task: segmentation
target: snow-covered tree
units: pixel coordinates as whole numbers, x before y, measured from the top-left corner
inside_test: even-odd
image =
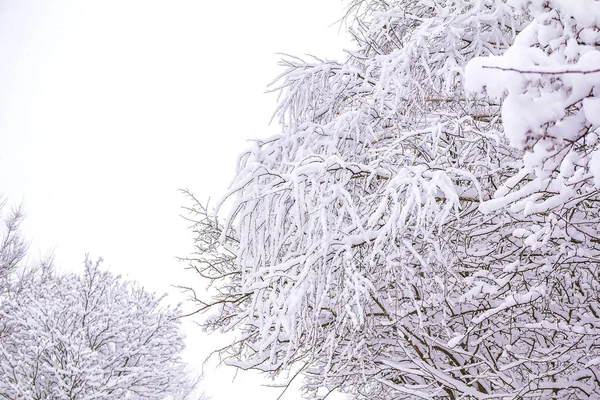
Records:
[[[489,310],[489,318],[495,318],[500,307],[510,309],[515,316],[510,319],[513,336],[508,344],[503,368],[512,375],[513,382],[528,383],[527,392],[538,398],[584,399],[600,397],[600,277],[598,269],[600,258],[600,150],[598,142],[600,117],[600,2],[592,0],[514,0],[510,3],[519,11],[530,13],[534,19],[518,36],[511,48],[503,56],[479,58],[469,64],[467,76],[469,89],[503,101],[502,114],[504,132],[513,147],[524,153],[520,169],[501,185],[493,198],[481,205],[480,210],[493,220],[509,212],[515,222],[512,227],[512,240],[523,239],[523,249],[513,263],[505,267],[507,283],[511,285],[505,302]]]
[[[23,212],[21,207],[17,207],[12,209],[9,215],[3,219],[4,224],[4,228],[0,230],[2,236],[0,239],[0,294],[6,287],[6,280],[17,268],[21,262],[25,257],[27,253],[27,244],[21,235],[19,227],[23,218]],[[6,200],[0,196],[0,216],[6,204]]]
[[[0,302],[0,398],[11,399],[182,399],[191,395],[195,383],[180,357],[184,344],[178,318],[179,310],[163,306],[162,298],[99,268],[100,262],[86,260],[84,274],[57,274],[49,263],[32,270],[21,270]]]
[[[463,89],[465,64],[475,57],[503,54],[526,24],[530,14],[499,0],[413,0],[405,1],[358,1],[351,6],[358,18],[350,23],[357,47],[345,62],[285,60],[286,71],[274,84],[281,93],[278,113],[283,133],[257,142],[239,160],[237,176],[227,197],[232,211],[222,220],[196,203],[190,210],[194,215],[197,251],[190,265],[213,284],[212,299],[197,298],[201,310],[215,310],[206,321],[206,329],[239,330],[239,339],[226,350],[227,363],[243,368],[254,368],[275,373],[302,361],[309,389],[340,387],[360,398],[513,398],[539,396],[552,379],[552,371],[535,367],[519,358],[523,349],[540,352],[543,335],[554,335],[552,328],[532,328],[539,313],[541,290],[519,266],[531,253],[517,227],[532,225],[539,216],[514,214],[505,209],[483,214],[479,205],[490,200],[510,176],[518,176],[523,166],[522,151],[509,146],[501,131],[500,103],[484,93],[473,95]]]

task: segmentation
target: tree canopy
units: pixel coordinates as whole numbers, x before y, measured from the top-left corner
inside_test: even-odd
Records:
[[[0,295],[0,397],[4,399],[67,399],[71,400],[106,399],[192,399],[197,380],[180,357],[185,343],[180,328],[180,309],[166,306],[162,297],[101,269],[101,261],[86,260],[83,274],[56,272],[50,259],[29,267],[25,262],[27,250],[18,227],[23,215],[19,208],[6,218],[6,227],[0,250],[0,274]]]
[[[212,310],[204,323],[208,330],[237,331],[240,337],[223,352],[229,365],[277,373],[302,362],[308,394],[317,398],[326,390],[340,388],[356,398],[377,399],[402,398],[586,398],[600,394],[598,279],[598,193],[600,173],[597,152],[597,92],[600,3],[594,0],[570,1],[452,0],[364,1],[351,3],[350,24],[356,47],[344,62],[288,58],[281,63],[286,69],[273,86],[281,94],[277,111],[282,133],[254,143],[239,159],[236,177],[226,197],[232,203],[230,212],[208,210],[196,201],[190,208],[197,238],[191,264],[214,288],[209,299],[194,296],[200,311]]]

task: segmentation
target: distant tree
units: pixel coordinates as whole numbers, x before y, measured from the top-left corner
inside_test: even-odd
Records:
[[[21,234],[19,228],[24,215],[20,206],[12,209],[9,215],[2,219],[4,223],[4,229],[0,230],[1,235],[0,242],[0,294],[6,286],[6,280],[17,268],[26,255],[28,246]],[[0,217],[7,201],[0,196]]]
[[[166,307],[162,304],[163,299],[133,284],[100,269],[100,262],[86,260],[84,274],[58,274],[49,262],[37,268],[28,270],[21,269],[13,279],[9,289],[0,299],[0,398],[9,399],[184,399],[192,395],[195,384],[180,356],[184,346],[183,337],[180,331],[179,310]]]

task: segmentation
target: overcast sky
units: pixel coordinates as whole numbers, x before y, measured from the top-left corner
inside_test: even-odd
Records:
[[[339,36],[336,21],[343,13],[344,3],[339,0],[181,1],[148,1],[116,0],[88,1],[0,0],[0,190],[13,204],[23,202],[27,215],[24,231],[31,240],[32,255],[40,256],[53,249],[57,266],[66,270],[80,270],[86,253],[104,257],[107,268],[137,280],[151,290],[163,292],[181,280],[183,266],[174,257],[187,255],[191,248],[191,237],[179,215],[186,200],[176,189],[189,187],[199,199],[220,198],[233,177],[237,153],[245,148],[247,139],[264,136],[277,129],[267,125],[276,102],[275,95],[263,95],[267,83],[279,73],[277,52],[301,55],[308,53],[332,59],[343,59],[343,49],[349,47],[346,36]],[[207,385],[215,400],[242,398],[276,399],[280,390],[261,389],[254,374],[240,374],[231,385],[232,371],[208,372]],[[198,362],[219,343],[219,338],[204,338],[188,328],[190,355]],[[299,398],[293,391],[283,399]]]

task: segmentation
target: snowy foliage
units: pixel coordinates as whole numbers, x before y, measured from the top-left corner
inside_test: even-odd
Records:
[[[180,357],[184,345],[177,316],[178,311],[163,307],[161,298],[99,268],[99,262],[86,261],[84,274],[57,274],[50,263],[33,270],[21,270],[7,294],[0,299],[0,397],[7,399],[186,399],[194,386]]]
[[[277,112],[283,133],[255,143],[239,160],[237,176],[228,194],[232,211],[223,220],[196,203],[192,208],[197,251],[190,264],[213,285],[211,301],[196,297],[201,310],[212,310],[205,328],[239,332],[239,339],[225,350],[228,364],[276,373],[303,361],[308,391],[315,396],[318,388],[340,388],[361,399],[407,398],[586,398],[599,394],[598,275],[598,196],[600,157],[596,152],[597,107],[595,96],[598,31],[600,2],[590,0],[572,8],[573,1],[413,0],[405,1],[359,1],[352,4],[358,18],[352,25],[357,48],[345,62],[284,60],[286,71],[273,85],[282,92]],[[468,70],[467,92],[464,88],[465,66],[473,58]]]
[[[598,146],[600,101],[600,2],[591,0],[573,1],[559,0],[516,1],[512,2],[516,9],[530,12],[534,20],[518,36],[513,47],[500,57],[492,57],[473,60],[468,69],[468,88],[499,99],[503,97],[502,118],[506,136],[514,147],[524,151],[523,164],[519,171],[499,188],[492,200],[482,204],[481,211],[491,216],[507,209],[516,220],[528,219],[527,223],[516,224],[512,235],[523,239],[525,248],[512,267],[512,273],[522,276],[522,290],[512,285],[513,296],[518,303],[518,296],[535,293],[527,306],[521,305],[520,330],[508,352],[509,360],[527,367],[530,390],[535,393],[562,398],[591,398],[600,394],[600,349],[600,309],[598,264],[600,257],[599,191],[600,187],[600,152]]]

